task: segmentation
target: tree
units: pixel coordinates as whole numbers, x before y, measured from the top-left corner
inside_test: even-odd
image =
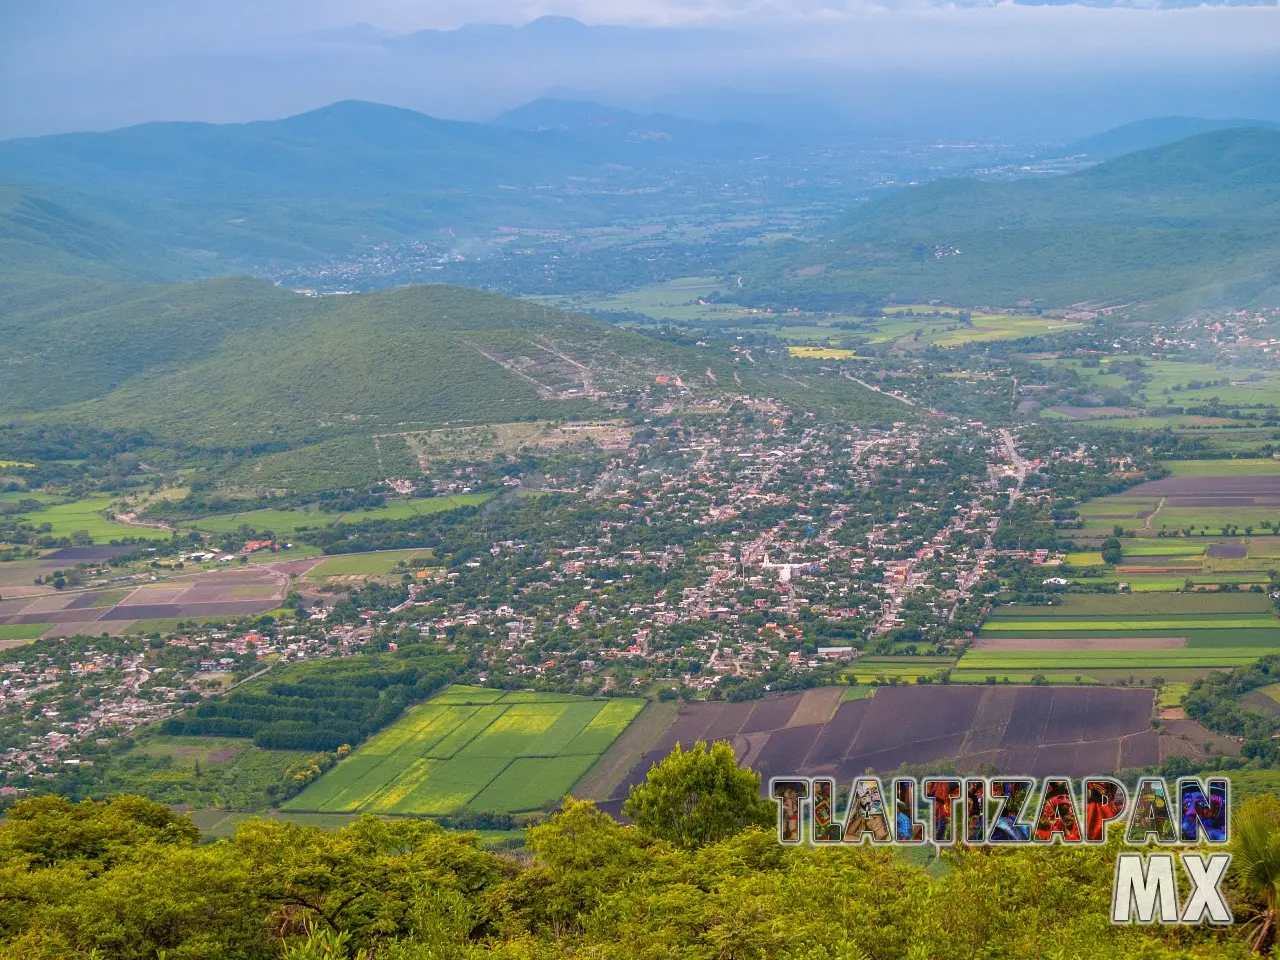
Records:
[[[1251,896],[1261,898],[1261,907],[1255,920],[1258,924],[1258,931],[1251,941],[1252,948],[1259,953],[1273,934],[1280,897],[1280,800],[1273,796],[1265,795],[1247,801],[1234,819],[1232,848],[1233,854],[1232,868],[1245,891]]]
[[[774,819],[773,806],[759,796],[761,777],[753,771],[739,768],[731,746],[726,742],[707,743],[700,741],[686,753],[678,743],[670,755],[651,769],[645,783],[633,788],[623,810],[641,830],[686,848],[694,848],[725,839],[752,825],[770,826]]]
[[[1101,555],[1105,563],[1112,564],[1117,564],[1121,562],[1123,558],[1121,543],[1117,538],[1114,537],[1105,539],[1101,546]]]

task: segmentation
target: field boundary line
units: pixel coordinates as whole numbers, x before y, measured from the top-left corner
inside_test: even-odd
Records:
[[[658,743],[678,718],[680,710],[678,702],[648,701],[618,737],[600,755],[573,787],[584,786],[585,800],[606,801],[645,755],[655,748]]]

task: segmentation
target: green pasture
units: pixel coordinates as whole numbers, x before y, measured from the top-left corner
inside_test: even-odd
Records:
[[[1161,707],[1176,707],[1181,705],[1183,699],[1189,691],[1189,684],[1185,682],[1173,682],[1162,685],[1156,703]]]
[[[52,624],[0,624],[0,642],[23,641],[36,639],[53,626]]]
[[[1112,495],[1078,504],[1074,509],[1085,519],[1135,518],[1142,514],[1153,512],[1160,505],[1160,499],[1137,496]]]
[[[1157,557],[1202,557],[1208,548],[1208,544],[1192,542],[1185,539],[1167,538],[1154,540],[1156,541],[1128,542],[1123,544],[1122,551],[1124,560]]]
[[[1183,460],[1173,460],[1163,461],[1161,465],[1169,469],[1174,476],[1199,477],[1280,476],[1280,461],[1269,459],[1240,459]]]
[[[1280,522],[1280,507],[1246,506],[1202,507],[1167,507],[1161,510],[1153,521],[1153,529],[1165,528],[1177,530],[1189,528],[1218,533],[1228,524],[1241,528],[1251,526],[1261,533],[1263,521]]]
[[[662,283],[652,284],[613,294],[578,294],[566,296],[533,296],[526,298],[565,310],[587,312],[636,313],[653,320],[661,320],[694,325],[709,321],[749,321],[752,315],[742,306],[730,303],[699,304],[698,301],[722,289],[724,285],[722,279],[711,277],[685,277]]]
[[[1100,552],[1094,551],[1068,552],[1065,557],[1065,562],[1074,567],[1099,566],[1105,564]]]
[[[500,689],[477,687],[458,684],[449,687],[432,699],[431,703],[438,705],[453,704],[487,704],[495,702],[510,694]]]
[[[969,311],[971,315],[969,323],[961,324],[958,318],[962,308],[911,305],[885,308],[885,317],[867,322],[873,332],[870,343],[884,343],[919,336],[919,343],[942,347],[1053,334],[1081,328],[1081,324],[1054,318],[1016,314]],[[906,316],[908,309],[915,315]]]
[[[399,563],[408,563],[415,559],[429,559],[432,555],[430,550],[399,550],[367,553],[343,554],[327,557],[305,574],[308,580],[317,581],[331,577],[346,576],[381,576],[391,573]]]
[[[284,806],[290,811],[351,812],[439,815],[462,809],[496,812],[532,811],[563,796],[633,720],[644,703],[638,700],[611,700],[459,686],[448,688],[432,700],[411,708],[395,723],[369,739],[358,750]]]
[[[1104,419],[1091,419],[1086,422],[1090,429],[1103,430],[1162,430],[1167,428],[1177,431],[1192,431],[1210,426],[1223,428],[1246,427],[1248,422],[1230,418],[1193,415],[1165,415]],[[1066,418],[1047,410],[1042,415],[1049,419],[1071,420],[1073,424],[1084,423],[1073,418]]]
[[[40,510],[13,518],[38,527],[50,524],[49,535],[56,537],[72,537],[78,533],[85,533],[99,544],[130,537],[148,539],[168,539],[170,535],[167,531],[147,527],[133,526],[109,520],[102,515],[113,503],[112,498],[99,496],[67,502],[53,503]]]
[[[1005,671],[1036,671],[1044,669],[1064,670],[1089,668],[1155,670],[1162,668],[1230,668],[1255,662],[1260,656],[1258,647],[1223,647],[1219,648],[1185,648],[1142,650],[1093,650],[995,651],[971,650],[965,653],[957,665],[957,670],[994,672]]]
[[[16,503],[24,500],[35,501],[45,504],[65,502],[65,498],[56,495],[35,491],[16,490],[18,491],[0,491],[0,503]]]
[[[155,633],[171,633],[183,628],[193,628],[225,625],[229,620],[226,618],[211,619],[207,618],[154,618],[135,621],[123,632],[128,635],[147,635]]]

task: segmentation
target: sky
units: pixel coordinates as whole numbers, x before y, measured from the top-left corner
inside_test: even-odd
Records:
[[[372,99],[458,119],[482,120],[552,91],[691,114],[709,91],[779,96],[832,104],[848,124],[940,133],[1068,135],[1091,132],[1090,127],[1161,112],[1221,116],[1275,114],[1276,63],[1280,61],[1280,8],[1274,4],[1190,5],[1190,0],[1088,0],[1087,4],[1045,0],[880,0],[271,0],[47,0],[28,4],[0,1],[0,138],[112,127],[152,120],[242,121],[283,116],[347,98]],[[417,31],[455,31],[466,24],[524,25],[544,16],[571,17],[604,30],[576,31],[559,24],[515,31],[462,31],[412,36]]]

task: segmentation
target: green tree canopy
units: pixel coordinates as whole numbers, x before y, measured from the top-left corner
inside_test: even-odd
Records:
[[[710,744],[700,741],[686,753],[678,743],[669,756],[651,769],[645,783],[633,788],[623,811],[641,830],[686,848],[693,848],[725,839],[750,826],[768,826],[774,822],[774,806],[759,796],[761,777],[752,770],[739,767],[731,746],[723,741]]]

